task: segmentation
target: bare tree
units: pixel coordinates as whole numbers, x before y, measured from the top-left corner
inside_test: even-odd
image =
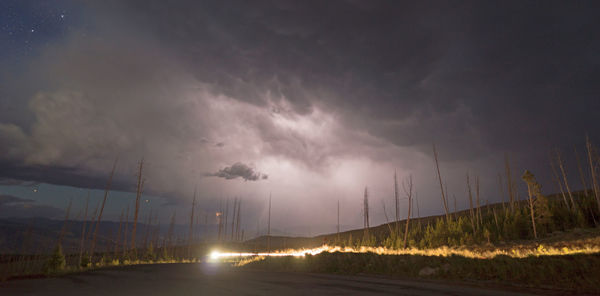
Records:
[[[143,167],[144,159],[142,158],[139,164],[138,172],[137,176],[138,178],[136,192],[135,208],[133,225],[132,229],[131,246],[134,252],[134,256],[137,256],[135,248],[136,246],[136,234],[137,224],[139,212],[141,196],[142,196],[143,186],[145,181],[142,174],[143,172]]]
[[[85,234],[87,219],[88,212],[89,200],[90,195],[89,190],[87,196],[86,200],[86,204],[83,222],[82,225],[82,230],[80,242],[79,262],[80,266],[82,261],[83,256],[84,244],[85,238]]]
[[[145,222],[144,227],[144,232],[142,248],[145,249],[148,247],[148,238],[150,231],[150,225],[152,217],[152,208],[151,208],[149,213],[147,213]]]
[[[237,211],[236,220],[236,240],[240,241],[241,240],[240,235],[241,225],[240,227],[241,219],[241,199],[242,198],[238,199]]]
[[[196,187],[194,190],[194,193],[192,205],[190,216],[190,224],[188,238],[188,257],[192,256],[191,255],[191,248],[193,236],[193,230],[194,214],[196,199]]]
[[[502,205],[503,211],[504,213],[506,211],[505,200],[504,187],[503,183],[502,176],[499,172],[498,175],[498,177],[500,193],[502,201]]]
[[[119,220],[119,224],[116,241],[114,251],[114,257],[117,257],[119,249],[120,244],[121,242],[122,226],[124,214],[124,210],[122,208],[121,214]]]
[[[453,194],[454,208],[453,214],[455,221],[457,218],[457,200],[455,194]]]
[[[576,155],[576,160],[582,184],[584,191],[585,196],[588,196],[588,190],[586,182],[579,155],[576,147],[574,147],[575,157]]]
[[[115,160],[110,174],[105,188],[103,199],[97,219],[97,221],[95,227],[91,246],[90,251],[91,254],[93,254],[95,250],[95,248],[99,226],[102,218],[103,212],[107,199],[111,186],[114,174],[118,160],[118,158],[115,159]]]
[[[563,161],[561,157],[560,151],[557,148],[556,153],[557,161],[564,181],[565,187],[567,190],[571,203],[571,207],[574,211],[575,209],[575,204],[567,179]]]
[[[417,209],[417,215],[419,219],[420,217],[419,203],[418,200],[418,192],[415,193],[415,198]]]
[[[68,224],[70,212],[72,204],[72,199],[70,199],[67,207],[64,221],[63,226],[59,235],[57,245],[59,245],[61,244],[68,227]]]
[[[593,188],[599,211],[600,211],[600,189],[598,183],[597,177],[596,175],[597,167],[594,163],[593,158],[594,148],[591,143],[588,136],[586,134],[586,146],[588,154],[588,158],[590,169],[590,173],[592,181]]]
[[[539,184],[536,182],[534,177],[532,173],[527,170],[526,170],[522,178],[527,184],[528,189],[529,201],[530,211],[532,223],[533,230],[534,234],[534,238],[537,239],[537,235],[535,219],[534,208],[534,200],[535,192],[539,192]]]
[[[561,180],[559,178],[558,173],[556,169],[552,155],[550,155],[550,162],[553,173],[553,178],[559,189],[563,198],[563,200],[567,209],[571,210],[571,208],[564,192]]]
[[[383,199],[381,201],[383,209],[385,220],[386,218],[386,224],[388,227],[390,235],[393,235],[394,233],[390,224],[389,217],[388,218],[385,202]],[[396,228],[398,228],[397,226]]]
[[[445,212],[446,218],[449,222],[449,213],[448,209],[447,200],[444,190],[443,186],[443,182],[442,180],[439,166],[438,155],[435,144],[433,144],[433,147],[434,157],[436,165],[437,173],[440,185],[441,192],[441,196]]]
[[[400,217],[399,195],[398,189],[397,174],[395,170],[394,172],[394,190],[395,210],[395,220],[396,234],[399,238],[400,234],[400,229],[399,225]]]
[[[233,207],[233,211],[231,227],[231,239],[233,242],[235,235],[235,227],[237,211],[237,197],[234,198]]]
[[[475,227],[475,216],[473,206],[473,199],[471,186],[470,181],[469,175],[467,172],[466,177],[467,187],[469,199],[470,209],[470,213],[472,228],[475,233],[476,228]]]
[[[126,212],[125,227],[124,231],[123,248],[123,256],[126,256],[127,252],[128,241],[127,240],[128,234],[129,216],[129,203],[127,206]]]
[[[510,163],[509,159],[508,154],[505,153],[505,169],[507,180],[507,190],[509,197],[509,201],[511,212],[515,213],[514,212],[515,206],[515,198],[514,191],[513,182],[511,174]]]
[[[364,216],[363,214],[364,220],[364,228],[365,238],[368,234],[369,230],[369,211],[368,196],[368,192],[367,187],[365,187],[364,196],[363,207],[364,205]]]
[[[340,226],[340,202],[338,198],[337,205],[337,236],[339,242]]]
[[[224,222],[223,229],[223,240],[226,241],[227,239],[227,233],[229,213],[229,198],[227,198],[226,201],[225,209],[223,218]]]
[[[216,216],[218,228],[218,241],[221,241],[222,235],[222,228],[223,224],[222,219],[223,221],[223,215],[222,200],[220,200],[219,205],[219,211],[215,214]]]
[[[269,253],[270,251],[270,239],[271,233],[270,235],[271,225],[271,194],[270,192],[269,199],[268,217],[268,224],[267,241],[267,247]]]
[[[410,175],[407,180],[403,183],[403,187],[405,194],[408,199],[409,204],[408,205],[408,211],[406,223],[406,226],[404,234],[404,239],[403,248],[407,248],[407,241],[409,228],[409,224],[411,215],[412,195],[413,185],[412,179],[412,175]]]
[[[478,222],[479,227],[483,226],[482,225],[482,218],[480,202],[480,188],[479,177],[475,176],[476,197],[477,212],[476,210]]]
[[[168,230],[167,237],[167,249],[170,255],[173,256],[173,239],[175,223],[176,215],[176,211],[174,211],[171,217],[170,225]]]

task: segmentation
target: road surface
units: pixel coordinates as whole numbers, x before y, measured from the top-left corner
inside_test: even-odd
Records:
[[[101,295],[105,296],[132,295],[166,295],[170,296],[183,295],[281,295],[285,296],[302,295],[456,295],[464,296],[471,295],[493,296],[498,295],[514,296],[527,294],[520,293],[418,281],[399,280],[365,276],[353,276],[257,271],[234,268],[212,263],[199,263],[195,264],[164,264],[131,266],[108,268],[54,278],[18,280],[0,283],[0,295],[57,295],[64,296]]]

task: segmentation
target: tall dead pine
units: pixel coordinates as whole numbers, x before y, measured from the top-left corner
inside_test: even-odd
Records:
[[[395,218],[396,234],[398,238],[400,235],[400,225],[399,227],[400,215],[399,196],[398,188],[397,175],[395,170],[394,173],[394,190],[395,210]]]
[[[404,236],[403,248],[407,248],[407,243],[409,228],[409,224],[411,216],[412,196],[413,184],[412,179],[412,175],[410,175],[406,181],[407,182],[403,183],[403,188],[406,196],[408,200],[408,211]]]
[[[66,232],[68,228],[68,224],[70,212],[72,204],[72,200],[70,199],[67,207],[64,221],[63,226],[59,234],[57,245],[61,245],[63,239]]]
[[[121,241],[122,227],[124,212],[122,208],[121,214],[119,219],[119,223],[116,241],[114,248],[114,255],[115,259],[118,255],[119,253],[119,248]]]
[[[365,187],[363,204],[363,208],[364,228],[364,234],[366,238],[368,235],[370,226],[369,225],[369,211],[368,192],[367,187]]]
[[[268,222],[267,241],[267,249],[269,253],[270,251],[271,234],[270,229],[271,231],[271,193],[269,196],[268,218]]]
[[[82,231],[81,235],[80,242],[79,263],[81,265],[83,254],[85,238],[85,233],[87,221],[88,209],[89,203],[89,199],[90,195],[88,190],[88,194],[86,200],[86,204],[82,226]]]
[[[144,183],[143,175],[143,165],[144,159],[142,158],[139,164],[138,172],[137,177],[138,177],[136,191],[135,209],[134,214],[134,218],[131,237],[131,247],[133,250],[135,256],[136,249],[135,251],[136,243],[136,236],[137,224],[140,206],[140,202]]]
[[[579,173],[580,175],[581,181],[584,191],[585,196],[588,196],[588,189],[587,184],[585,180],[585,176],[583,171],[579,155],[576,147],[574,147],[574,150]]]
[[[104,209],[111,186],[118,159],[115,159],[115,160],[105,188],[103,199],[97,219],[95,226],[90,252],[92,255],[94,254],[97,238],[98,231],[101,221]]]
[[[434,159],[435,159],[437,173],[439,181],[441,192],[441,196],[444,208],[447,221],[449,221],[450,220],[446,194],[445,194],[443,186],[443,182],[441,176],[439,165],[438,155],[435,144],[433,144]]]
[[[477,218],[476,216],[478,223],[479,227],[481,227],[483,222],[482,219],[481,209],[480,200],[480,188],[479,177],[475,176],[476,197],[477,212],[476,210]]]
[[[509,203],[511,212],[514,213],[515,207],[515,196],[514,191],[513,180],[511,174],[510,162],[509,159],[508,154],[505,153],[505,170],[507,181],[507,190],[509,197]]]
[[[566,207],[569,210],[571,210],[571,206],[567,200],[562,184],[562,183],[559,177],[558,172],[556,169],[552,155],[550,155],[550,161],[551,167],[553,174],[553,178],[558,187]]]
[[[566,173],[564,167],[564,163],[563,161],[559,150],[556,150],[556,155],[558,164],[564,181],[565,187],[567,190],[571,203],[571,207],[574,211],[576,206],[574,200],[574,199],[567,180]]]
[[[243,240],[243,238],[240,238],[240,234],[241,228],[240,224],[241,222],[241,199],[238,199],[237,209],[236,220],[236,240],[241,241],[239,240]]]
[[[599,187],[596,173],[597,171],[597,166],[594,162],[593,160],[594,148],[591,143],[588,136],[586,134],[586,145],[591,176],[594,193],[599,211],[600,211],[600,187]]]
[[[191,257],[191,248],[193,240],[193,232],[194,216],[194,212],[196,200],[196,187],[194,190],[194,193],[192,205],[190,216],[190,222],[188,238],[188,257]]]
[[[339,243],[340,233],[340,202],[338,198],[337,205],[337,239]]]
[[[176,211],[174,211],[171,217],[170,225],[168,230],[167,237],[167,242],[166,246],[169,256],[173,257],[174,255],[173,249],[174,247],[173,239],[175,223],[176,215]]]
[[[475,215],[473,203],[473,198],[472,191],[471,187],[469,174],[467,172],[466,179],[467,187],[469,200],[470,210],[470,218],[473,231],[475,232],[476,228],[475,219]]]
[[[539,184],[537,183],[533,174],[527,170],[526,170],[522,178],[527,184],[528,189],[529,201],[530,211],[533,230],[535,240],[536,238],[537,240],[537,235],[535,218],[534,209],[534,198],[536,191],[539,192]]]

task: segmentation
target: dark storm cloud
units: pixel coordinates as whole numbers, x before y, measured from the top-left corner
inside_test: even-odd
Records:
[[[39,182],[27,181],[10,178],[0,178],[0,185],[11,186],[20,186],[31,187],[35,186],[39,184]]]
[[[51,206],[38,204],[32,200],[9,195],[4,195],[0,194],[0,217],[34,217],[57,218],[63,215],[63,210]]]
[[[150,29],[160,42],[173,49],[174,55],[181,59],[198,79],[210,83],[216,91],[255,104],[264,104],[264,90],[291,100],[294,113],[310,112],[312,106],[319,105],[344,115],[346,123],[401,146],[429,147],[432,141],[442,143],[450,159],[474,158],[483,153],[506,151],[522,152],[524,142],[539,146],[563,142],[566,135],[571,143],[581,139],[584,130],[599,135],[589,111],[599,109],[600,86],[593,81],[600,77],[600,40],[596,38],[600,25],[593,2],[570,3],[550,2],[541,5],[535,2],[470,2],[450,3],[441,1],[412,3],[385,1],[286,1],[232,2],[226,5],[219,1],[201,1],[181,2],[166,9],[156,0],[152,6],[133,1],[121,12],[135,14],[137,22]],[[548,136],[546,130],[553,130],[553,136]]]
[[[183,196],[205,172],[240,159],[250,162],[271,161],[269,181],[244,183],[260,186],[286,175],[277,170],[306,169],[295,182],[302,183],[313,173],[326,180],[323,168],[350,159],[360,159],[397,166],[401,164],[406,171],[421,169],[424,176],[431,172],[431,159],[431,142],[437,143],[443,165],[449,162],[454,172],[493,170],[498,166],[497,160],[507,151],[519,165],[535,172],[547,170],[547,151],[555,145],[570,152],[587,131],[593,141],[600,139],[600,125],[596,124],[596,110],[600,110],[600,49],[598,7],[597,2],[473,2],[331,1],[179,1],[173,4],[158,0],[140,1],[82,1],[79,18],[90,22],[47,44],[36,58],[11,68],[1,68],[0,97],[0,117],[0,177],[102,189],[115,156],[120,155],[122,170],[114,187],[126,190],[133,188],[136,160],[144,156],[147,162],[147,192]],[[240,163],[212,174],[224,178],[260,179],[261,174]],[[348,164],[347,171],[374,170],[372,166]],[[423,177],[419,184],[427,189],[436,179]],[[350,184],[351,176],[337,176]],[[378,182],[375,176],[363,182]],[[200,195],[211,193],[205,186]]]
[[[253,168],[243,163],[237,162],[230,166],[225,167],[221,169],[214,173],[209,173],[205,176],[211,176],[223,178],[229,180],[238,178],[242,178],[246,181],[251,181],[264,180],[268,178],[268,175],[261,173],[257,171]]]
[[[11,185],[34,186],[41,182],[52,184],[73,185],[78,187],[96,189],[104,189],[108,175],[104,176],[80,168],[42,165],[28,165],[18,164],[16,160],[14,163],[6,162],[0,162],[0,185]],[[132,185],[128,182],[120,179],[120,176],[116,176],[113,180],[111,188],[118,190],[133,190]],[[36,180],[34,182],[29,180]]]

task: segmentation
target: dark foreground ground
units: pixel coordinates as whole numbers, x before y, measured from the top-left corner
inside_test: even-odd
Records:
[[[18,280],[0,283],[0,295],[58,295],[62,296],[77,295],[106,295],[110,296],[125,295],[281,295],[287,296],[298,295],[471,295],[529,295],[524,293],[427,282],[389,279],[363,276],[350,276],[285,272],[273,272],[234,268],[218,264],[204,263],[195,264],[165,264],[132,266],[109,268],[53,278]]]

